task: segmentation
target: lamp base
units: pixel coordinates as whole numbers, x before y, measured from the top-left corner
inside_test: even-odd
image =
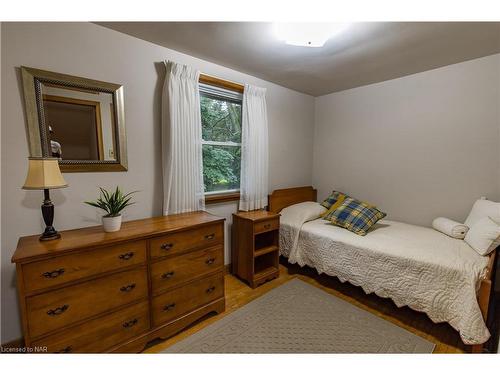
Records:
[[[44,232],[39,238],[40,241],[48,241],[57,239],[61,238],[61,235],[53,228],[55,227],[46,227],[45,231]]]
[[[54,207],[52,202],[51,202],[48,189],[44,189],[44,201],[41,207],[43,217],[46,227],[44,233],[40,236],[39,241],[48,241],[57,239],[61,237],[61,236],[55,229],[52,224],[54,216]]]
[[[39,238],[40,241],[48,241],[57,239],[61,238],[61,235],[58,233],[54,234],[56,235],[52,235],[48,236],[44,234],[42,234]]]

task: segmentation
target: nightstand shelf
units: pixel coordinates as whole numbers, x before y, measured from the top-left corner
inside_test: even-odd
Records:
[[[280,247],[273,245],[265,247],[264,247],[254,251],[254,258],[259,257],[263,255],[267,254],[271,252],[278,252]]]
[[[271,213],[267,211],[252,211],[248,212],[240,212],[233,214],[232,257],[232,272],[245,281],[253,288],[269,280],[279,276],[279,214]]]

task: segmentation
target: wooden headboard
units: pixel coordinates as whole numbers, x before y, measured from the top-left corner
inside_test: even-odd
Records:
[[[274,190],[268,197],[268,211],[279,213],[282,209],[291,205],[307,201],[317,201],[317,190],[310,186],[305,186],[303,187],[299,187],[283,189]]]

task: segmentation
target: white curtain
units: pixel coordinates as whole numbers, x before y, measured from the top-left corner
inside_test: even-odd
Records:
[[[244,90],[242,116],[242,139],[241,162],[241,176],[240,199],[239,207],[241,211],[246,211],[264,208],[267,204],[268,184],[268,127],[266,101],[266,89],[253,86],[246,84]]]
[[[200,210],[205,207],[202,169],[201,122],[199,87],[198,81],[200,72],[187,66],[166,60],[166,75],[162,95],[162,155],[163,177],[163,211],[164,215]]]

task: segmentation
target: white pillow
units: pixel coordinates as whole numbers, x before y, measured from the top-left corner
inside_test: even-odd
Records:
[[[450,219],[442,217],[437,217],[439,218],[434,219],[432,223],[432,227],[436,230],[456,239],[464,239],[465,236],[469,229],[466,225],[462,224]]]
[[[476,251],[481,255],[485,256],[494,250],[500,243],[500,225],[489,217],[484,217],[478,221],[471,227],[465,237],[465,241]]]
[[[327,209],[316,202],[308,201],[307,202],[303,202],[286,207],[280,212],[281,216],[280,221],[285,223],[292,222],[299,222],[303,223],[319,218]]]
[[[464,224],[470,228],[481,219],[485,217],[490,217],[495,220],[500,221],[500,203],[495,202],[484,199],[478,199],[474,204]]]

